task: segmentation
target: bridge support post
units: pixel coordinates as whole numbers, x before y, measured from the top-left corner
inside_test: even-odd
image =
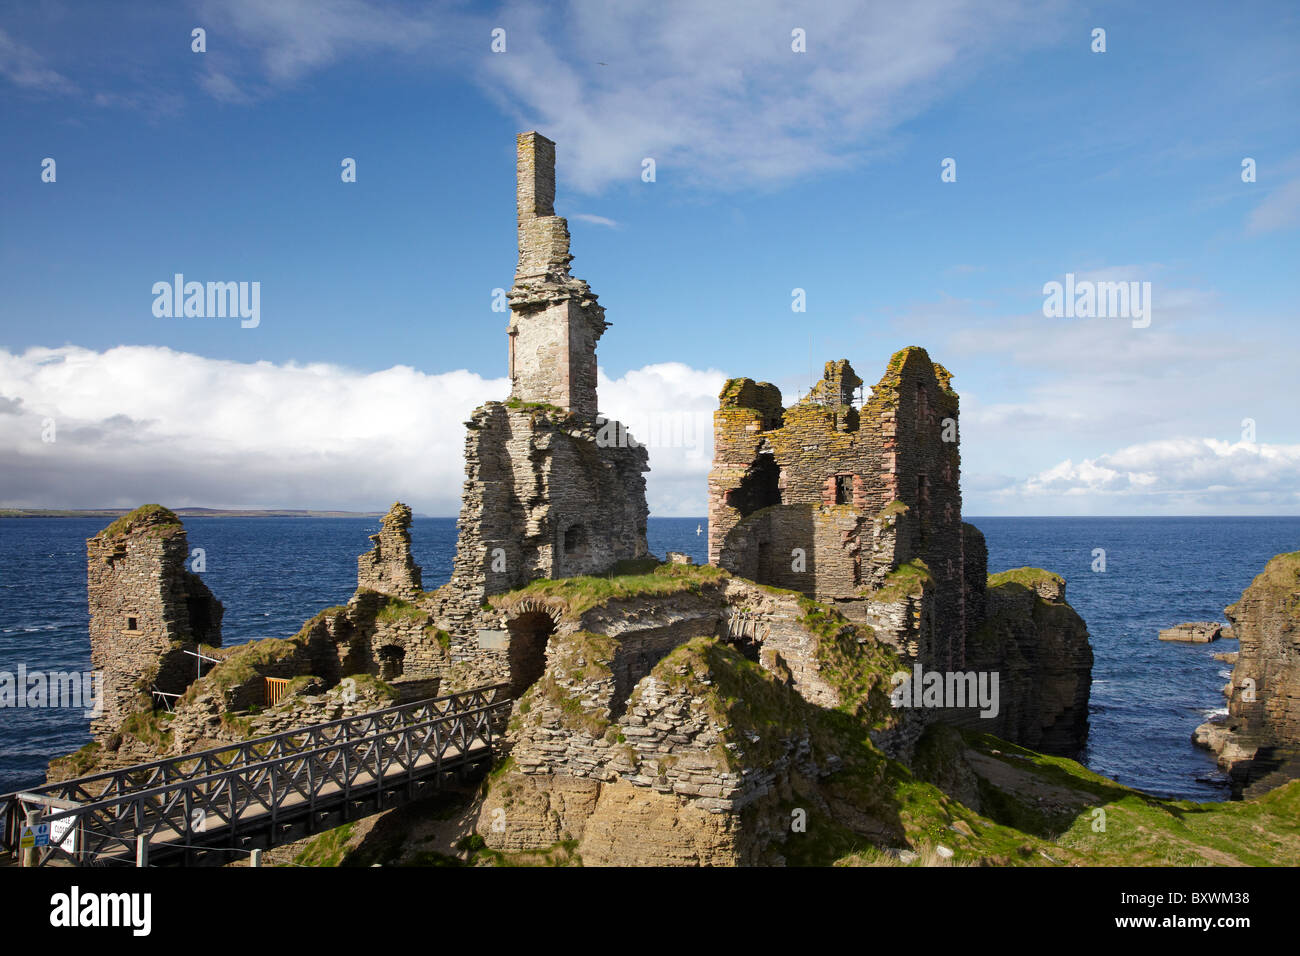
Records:
[[[22,850],[21,866],[26,867],[35,867],[37,864],[39,849],[33,846]],[[26,811],[25,817],[26,825],[33,828],[39,824],[42,815],[42,811],[38,809],[30,809]]]
[[[250,867],[259,868],[262,866],[262,849],[252,849],[250,856]]]
[[[139,834],[136,840],[136,868],[143,868],[148,867],[149,847],[149,837],[143,834]]]

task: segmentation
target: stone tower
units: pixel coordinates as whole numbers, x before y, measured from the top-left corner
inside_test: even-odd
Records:
[[[510,292],[509,367],[512,390],[508,402],[488,402],[473,412],[466,433],[466,473],[453,574],[444,595],[449,629],[469,630],[478,625],[484,597],[521,587],[534,579],[605,573],[623,561],[647,557],[645,472],[649,470],[647,452],[621,424],[598,419],[596,343],[609,324],[587,283],[570,275],[569,233],[564,219],[554,215],[555,144],[534,131],[517,136],[517,216],[519,252],[514,285]]]
[[[596,343],[607,327],[603,310],[585,282],[569,275],[569,233],[565,219],[554,214],[555,172],[555,144],[537,132],[524,132],[517,136],[517,197],[518,259],[514,285],[508,296],[512,315],[509,326],[509,374],[512,385],[511,398],[522,403],[551,405],[583,418],[595,418],[597,411],[596,389],[597,381]]]
[[[189,554],[186,532],[176,515],[159,505],[146,505],[119,519],[87,542],[91,656],[92,668],[103,674],[103,715],[92,721],[92,734],[101,742],[116,733],[125,717],[152,704],[151,690],[181,693],[196,676],[196,658],[183,652],[195,650],[198,643],[220,646],[223,608],[199,577],[184,567]]]

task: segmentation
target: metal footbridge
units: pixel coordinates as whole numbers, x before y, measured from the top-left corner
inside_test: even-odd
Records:
[[[273,847],[432,794],[450,777],[461,777],[492,762],[494,744],[503,736],[512,704],[508,685],[498,683],[202,751],[110,771],[0,796],[0,853],[19,851],[24,824],[31,820],[47,825],[46,844],[27,854],[29,865],[134,865],[144,843],[150,865],[221,864],[245,855],[252,849]]]

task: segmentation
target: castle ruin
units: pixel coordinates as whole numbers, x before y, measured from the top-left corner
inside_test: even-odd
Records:
[[[104,675],[103,713],[92,721],[92,734],[98,741],[111,737],[129,714],[154,704],[153,691],[178,696],[198,671],[198,645],[220,646],[223,608],[198,575],[185,568],[189,555],[187,534],[174,513],[158,506],[146,506],[114,522],[87,542],[91,667]]]
[[[958,400],[947,371],[914,346],[895,353],[869,399],[848,361],[831,362],[810,394],[787,408],[777,387],[740,377],[726,382],[715,417],[715,459],[709,478],[709,565],[654,561],[647,550],[646,451],[599,414],[595,349],[609,323],[586,282],[570,275],[568,224],[554,213],[554,142],[532,131],[517,136],[518,257],[507,334],[511,396],[476,408],[466,424],[466,476],[451,580],[428,592],[410,550],[411,509],[395,503],[358,564],[357,590],[347,605],[323,610],[289,640],[268,639],[225,651],[207,676],[175,678],[184,693],[167,722],[166,745],[178,754],[217,741],[284,730],[391,702],[506,681],[516,702],[506,743],[511,756],[482,801],[479,833],[496,850],[523,851],[575,840],[592,863],[771,862],[792,794],[829,806],[843,795],[820,787],[844,772],[872,773],[880,754],[909,763],[936,718],[1058,753],[1077,752],[1086,734],[1091,655],[1085,626],[1065,601],[1063,580],[1032,568],[988,578],[983,537],[961,518]],[[144,682],[168,683],[184,641],[212,640],[221,607],[183,567],[185,539],[174,516],[142,509],[125,520],[138,530],[139,574],[128,560],[114,577],[95,565],[121,550],[109,529],[90,542],[93,638],[119,671],[112,714],[124,738],[96,760],[136,761],[163,736],[137,733],[126,725]],[[982,720],[974,707],[900,711],[890,706],[891,679],[917,664],[934,670],[975,669],[1003,674],[1004,701],[995,720]],[[904,832],[896,814],[876,805],[852,811],[878,838]],[[156,637],[111,645],[109,630],[135,608]],[[290,682],[283,698],[254,713],[267,678]],[[499,810],[510,823],[503,831],[488,823]]]
[[[950,385],[951,374],[915,346],[896,353],[867,400],[856,399],[863,384],[847,360],[826,363],[824,377],[798,402],[784,409],[778,388],[743,377],[726,382],[714,418],[714,464],[709,476],[709,561],[750,580],[793,590],[833,604],[851,619],[866,620],[866,599],[909,563],[932,579],[934,596],[919,630],[920,656],[928,665],[964,667],[966,628],[964,539],[976,530],[964,531],[961,515],[958,397]],[[970,569],[982,588],[983,565]]]

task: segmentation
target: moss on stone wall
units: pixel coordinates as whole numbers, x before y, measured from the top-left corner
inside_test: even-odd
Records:
[[[765,766],[786,753],[789,734],[797,733],[803,722],[802,713],[807,706],[799,696],[776,682],[770,674],[715,638],[698,637],[676,648],[653,668],[651,676],[671,693],[684,693],[692,696],[692,705],[702,707],[721,731],[722,742],[714,754],[722,765],[735,772],[748,768]],[[629,709],[637,706],[648,685],[642,682],[629,700]]]
[[[910,509],[906,503],[898,499],[894,499],[889,502],[878,512],[876,517],[881,520],[890,518],[908,513]]]
[[[429,619],[429,612],[408,601],[387,595],[385,600],[377,609],[374,620],[385,623],[396,623],[400,621],[406,621],[423,622]]]
[[[160,753],[165,753],[172,747],[173,735],[166,725],[171,715],[147,710],[130,714],[122,723],[119,733],[123,735],[129,735],[155,749]]]
[[[615,638],[587,631],[578,631],[553,638],[546,672],[524,695],[519,704],[517,725],[542,723],[554,716],[564,729],[584,734],[594,739],[604,737],[611,727],[610,713],[606,706],[589,706],[580,696],[586,688],[604,681],[612,683],[613,675],[611,665],[619,645]]]
[[[819,666],[819,676],[829,684],[839,699],[838,710],[862,719],[873,727],[889,718],[891,711],[889,699],[891,675],[904,668],[892,648],[876,640],[874,632],[868,625],[852,623],[831,607],[811,599],[800,598],[801,615],[800,624],[816,637],[815,657]]]
[[[233,648],[221,662],[213,666],[212,670],[189,686],[178,702],[178,706],[188,703],[201,694],[214,694],[224,697],[227,691],[260,679],[272,667],[291,661],[305,654],[304,643],[298,639],[266,638]]]
[[[180,520],[172,511],[158,504],[146,504],[117,519],[101,532],[102,537],[116,537],[137,531],[143,528],[149,528],[151,534],[159,536],[173,534],[183,529]]]
[[[920,559],[914,559],[900,565],[888,574],[880,587],[873,592],[867,592],[872,600],[881,603],[893,603],[907,597],[920,597],[927,585],[933,582],[928,566]]]

